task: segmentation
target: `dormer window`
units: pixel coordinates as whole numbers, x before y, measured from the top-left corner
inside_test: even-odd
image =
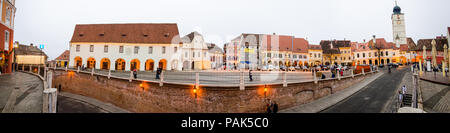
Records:
[[[145,37],[148,37],[148,35],[146,34],[142,35]]]
[[[165,37],[169,37],[169,35],[171,34],[167,33],[163,36]]]
[[[80,37],[83,37],[85,35],[83,34],[79,34]]]
[[[128,36],[125,34],[120,35],[123,37],[124,37]]]
[[[104,33],[100,33],[99,36],[103,37],[105,34]]]

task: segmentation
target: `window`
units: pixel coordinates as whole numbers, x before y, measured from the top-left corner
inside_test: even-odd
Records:
[[[165,54],[166,52],[166,47],[164,45],[162,48],[162,54]]]
[[[202,57],[206,57],[206,52],[204,52],[204,56]]]
[[[148,52],[148,54],[152,54],[153,52],[153,48],[154,47],[150,46]]]
[[[318,57],[321,58],[321,54],[319,52]]]
[[[195,58],[195,52],[193,52],[193,58]]]
[[[374,52],[375,57],[378,56],[377,53],[378,52]]]
[[[174,48],[174,53],[177,53],[177,49],[179,48],[175,47]]]
[[[105,45],[104,48],[104,53],[108,53],[108,45]]]
[[[380,55],[383,56],[384,56],[383,53],[385,52],[380,52]]]
[[[371,53],[369,53],[369,57],[371,57]]]
[[[134,51],[135,54],[138,54],[139,50],[139,46],[135,46]]]
[[[11,11],[9,7],[8,7],[6,11],[6,13],[5,17],[7,25],[10,25],[11,17]]]
[[[270,53],[269,53],[267,53],[267,57],[269,57],[270,59],[271,55]]]
[[[80,52],[80,45],[76,45],[76,52]]]
[[[363,53],[363,58],[365,58],[365,53]]]
[[[297,58],[297,55],[293,55],[293,58]]]
[[[9,46],[10,36],[8,31],[5,31],[5,46],[4,50],[9,50]]]
[[[185,52],[185,58],[188,58],[188,54],[189,53]]]
[[[124,49],[124,46],[120,46],[119,49],[119,53],[123,53]]]
[[[316,52],[314,55],[315,59],[317,56]]]
[[[386,56],[389,56],[389,54],[387,50],[386,52]]]
[[[359,52],[357,55],[357,58],[359,58]]]
[[[201,56],[200,52],[197,53],[198,57],[202,57]]]
[[[94,45],[90,45],[90,52],[94,52]]]
[[[279,54],[279,58],[282,58],[282,54]]]
[[[307,59],[307,56],[305,55],[302,57],[305,59]],[[320,54],[319,55],[320,57]]]

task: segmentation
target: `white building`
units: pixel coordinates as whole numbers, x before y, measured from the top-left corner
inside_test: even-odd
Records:
[[[223,59],[223,50],[221,48],[214,44],[208,44],[208,48],[209,50],[208,52],[210,57],[209,57],[210,59],[211,69],[218,70],[222,70],[224,65],[222,64],[224,64]]]
[[[182,51],[183,55],[182,53],[183,70],[204,70],[209,69],[211,68],[210,63],[210,58],[207,45],[204,40],[204,37],[200,34],[196,32],[192,32],[182,38],[183,42]]]
[[[84,66],[90,68],[109,70],[123,70],[127,71],[136,69],[140,71],[153,71],[160,67],[164,70],[182,70],[181,57],[181,50],[179,50],[182,45],[181,38],[180,40],[177,24],[89,24],[87,25],[76,25],[75,30],[70,45],[70,57],[69,66],[72,67]]]

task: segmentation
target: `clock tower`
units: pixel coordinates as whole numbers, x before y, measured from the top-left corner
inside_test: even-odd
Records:
[[[401,12],[401,8],[397,5],[397,0],[395,3],[395,8],[394,6],[393,13],[391,19],[392,19],[393,31],[393,40],[397,47],[400,47],[401,44],[407,44],[406,37],[406,31],[405,24],[404,13]]]

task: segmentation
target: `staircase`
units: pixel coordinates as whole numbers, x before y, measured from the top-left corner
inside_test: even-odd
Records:
[[[403,105],[403,107],[412,107],[412,94],[405,94],[402,101]]]

